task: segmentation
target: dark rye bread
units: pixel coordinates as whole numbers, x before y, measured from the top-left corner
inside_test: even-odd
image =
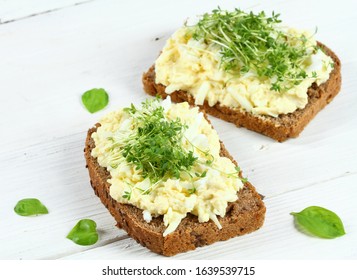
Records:
[[[260,133],[270,137],[280,142],[284,141],[291,137],[297,137],[304,128],[314,117],[322,109],[337,95],[341,87],[341,64],[339,59],[336,54],[323,44],[317,43],[324,51],[328,55],[334,60],[334,68],[330,75],[329,80],[319,86],[314,83],[308,90],[308,103],[305,108],[296,110],[292,113],[279,115],[277,118],[269,116],[254,115],[241,109],[233,109],[218,103],[211,108],[206,100],[200,107],[210,114],[223,120],[234,123],[237,127],[243,127]],[[161,84],[156,84],[155,79],[155,68],[154,64],[147,72],[143,74],[142,80],[145,92],[153,96],[158,95],[166,99],[165,86]],[[193,96],[184,91],[179,90],[170,94],[172,102],[182,102],[187,101],[190,105],[195,105],[195,100]]]
[[[98,164],[97,160],[91,156],[91,152],[95,145],[94,140],[90,137],[96,130],[98,125],[88,131],[84,152],[91,183],[95,193],[101,200],[108,209],[117,222],[117,226],[123,229],[133,238],[139,243],[156,253],[169,256],[195,249],[195,248],[211,244],[217,241],[222,241],[240,235],[246,234],[254,231],[258,229],[263,225],[266,209],[260,196],[249,182],[245,183],[244,188],[238,192],[238,200],[228,205],[225,217],[217,217],[223,227],[220,231],[215,224],[211,221],[203,223],[199,223],[196,216],[189,214],[181,222],[177,229],[172,233],[163,238],[163,233],[165,229],[162,216],[155,218],[148,224],[143,218],[142,210],[130,205],[118,203],[109,194],[110,185],[107,181],[110,177],[109,172]],[[225,148],[221,142],[221,155],[229,158],[236,164]]]

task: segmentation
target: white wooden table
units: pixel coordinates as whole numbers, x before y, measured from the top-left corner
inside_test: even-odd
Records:
[[[222,242],[173,257],[180,259],[357,259],[357,63],[356,46],[357,6],[354,0],[326,1],[295,0],[253,1],[162,0],[138,1],[94,0],[90,1],[70,0],[16,0],[0,0],[0,110],[1,114],[0,171],[0,259],[156,259],[165,258],[147,250],[128,237],[124,231],[116,228],[114,220],[91,189],[83,155],[86,132],[102,115],[121,106],[127,106],[132,102],[139,103],[147,97],[142,90],[141,75],[154,61],[167,38],[190,16],[210,11],[218,5],[227,9],[238,7],[248,10],[281,12],[283,21],[293,26],[313,29],[318,26],[317,38],[335,51],[342,60],[343,87],[339,95],[308,125],[299,138],[279,143],[258,134],[211,117],[212,122],[230,152],[239,162],[249,179],[265,197],[267,212],[264,227],[252,234]],[[332,240],[325,240],[307,236],[297,231],[290,213],[312,205],[322,206],[337,212],[345,223],[346,236]],[[78,220],[89,217],[97,222],[101,240],[93,246],[85,247],[76,245],[65,237]],[[83,108],[79,99],[83,92],[94,87],[103,87],[110,93],[110,104],[105,110],[92,115]],[[17,216],[12,209],[17,201],[27,197],[37,197],[49,208],[50,214],[31,218]]]

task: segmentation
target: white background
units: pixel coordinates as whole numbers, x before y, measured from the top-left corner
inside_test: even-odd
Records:
[[[252,11],[281,12],[283,21],[292,26],[313,29],[318,26],[317,39],[329,46],[341,58],[343,83],[341,92],[306,128],[299,138],[280,143],[258,134],[211,117],[212,122],[229,151],[238,161],[247,177],[265,197],[267,212],[263,228],[251,234],[175,256],[173,259],[357,259],[357,94],[357,65],[356,46],[357,6],[353,0],[333,1],[296,0],[292,1],[226,1],[190,0],[170,1],[166,0],[134,1],[94,0],[90,1],[68,0],[47,1],[43,0],[0,0],[0,156],[0,259],[168,259],[147,250],[127,236],[125,232],[116,228],[114,220],[92,191],[83,155],[86,132],[103,114],[134,102],[139,103],[147,97],[142,90],[141,76],[154,61],[167,38],[190,16],[210,11],[218,5],[226,9],[237,7]],[[312,205],[322,206],[337,212],[345,224],[346,236],[332,240],[319,239],[302,234],[294,226],[290,213]],[[93,246],[85,247],[76,245],[65,237],[78,220],[89,217],[97,222],[100,236],[99,242]],[[110,105],[104,110],[92,115],[83,108],[79,99],[83,92],[94,87],[103,87],[110,93]],[[36,197],[48,207],[50,214],[37,217],[19,217],[12,211],[18,199]]]

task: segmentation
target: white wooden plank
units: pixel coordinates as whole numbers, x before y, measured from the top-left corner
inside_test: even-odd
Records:
[[[357,175],[353,175],[334,180],[312,187],[291,192],[272,198],[266,199],[267,212],[265,224],[260,230],[251,234],[216,243],[190,252],[174,256],[173,259],[357,259],[357,253],[357,237],[355,233],[357,229],[357,222],[355,218],[357,193],[355,186],[357,179]],[[346,235],[335,239],[320,239],[302,234],[295,228],[292,216],[288,213],[299,211],[311,205],[316,205],[328,208],[338,213],[345,225]],[[66,257],[68,259],[145,259],[149,258],[160,259],[166,258],[154,254],[131,239],[127,239],[120,242],[116,242],[97,248]]]
[[[17,1],[9,0],[0,0],[0,23],[8,23],[17,20],[50,12],[60,10],[58,9],[67,8],[76,5],[82,4],[94,0],[33,0],[29,1],[23,0],[15,0]]]
[[[99,228],[100,240],[94,247],[125,238],[127,234],[116,229],[114,220],[96,196],[90,186],[83,153],[83,146],[85,131],[77,134],[56,139],[47,143],[32,146],[14,151],[11,157],[7,158],[6,162],[9,167],[3,172],[1,177],[6,187],[1,198],[2,211],[0,213],[0,217],[2,228],[0,242],[1,251],[0,258],[11,259],[21,259],[54,258],[92,248],[79,246],[64,238],[79,219],[88,218],[95,220]],[[13,209],[18,200],[28,197],[35,197],[41,200],[49,209],[50,214],[37,217],[23,217],[16,215]],[[11,170],[18,170],[18,174]],[[0,167],[4,171],[5,167]]]
[[[118,107],[140,102],[145,98],[140,81],[141,75],[153,62],[167,38],[188,16],[208,11],[220,4],[224,9],[236,6],[236,1],[200,1],[116,1],[105,0],[91,2],[35,17],[0,25],[0,60],[2,64],[0,71],[0,120],[1,134],[0,189],[4,195],[0,196],[0,223],[5,230],[0,232],[0,258],[27,259],[71,257],[76,258],[122,258],[127,252],[131,258],[158,257],[142,248],[114,226],[114,221],[92,192],[83,158],[83,144],[87,128],[93,125],[101,115]],[[289,205],[295,194],[301,191],[293,205],[297,206],[312,195],[316,199],[319,193],[313,191],[336,182],[346,182],[342,199],[328,205],[342,215],[344,211],[356,212],[353,203],[343,195],[350,194],[354,199],[357,195],[350,185],[356,182],[357,152],[355,141],[357,134],[357,116],[355,112],[357,98],[355,94],[357,61],[354,47],[353,27],[356,23],[355,2],[345,0],[340,3],[344,13],[336,13],[334,7],[309,2],[309,9],[305,9],[307,1],[273,1],[267,2],[247,1],[239,7],[280,11],[285,19],[305,27],[319,25],[318,38],[333,48],[343,61],[343,88],[339,96],[311,122],[299,138],[279,143],[257,134],[213,118],[213,123],[230,152],[240,163],[245,173],[260,192],[267,196],[268,215],[266,224],[262,230],[254,234],[179,256],[178,258],[194,257],[215,258],[216,252],[222,252],[222,258],[234,257],[267,258],[303,258],[302,253],[317,245],[322,255],[311,253],[311,258],[324,258],[323,252],[342,241],[341,247],[335,247],[337,258],[356,258],[355,251],[349,253],[343,240],[356,241],[353,223],[349,235],[332,243],[311,242],[292,234],[292,228],[285,232],[275,221],[289,222],[286,213],[293,210]],[[79,218],[94,218],[102,230],[101,241],[93,247],[79,247],[64,238]],[[102,112],[92,115],[85,111],[80,102],[81,93],[93,87],[104,87],[110,93],[110,105]],[[50,209],[50,215],[34,218],[17,217],[12,210],[17,200],[28,196],[40,198]],[[331,189],[322,196],[328,203],[340,196]],[[277,239],[287,236],[287,250],[277,244]],[[241,253],[237,254],[228,248],[231,244]],[[347,222],[353,218],[344,214]],[[259,243],[258,238],[271,246]],[[333,258],[328,253],[325,258]]]

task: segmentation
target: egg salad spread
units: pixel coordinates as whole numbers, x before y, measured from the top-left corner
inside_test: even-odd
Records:
[[[262,12],[258,14],[246,13],[240,10],[229,12],[218,9],[211,13],[203,15],[197,23],[193,25],[186,24],[170,37],[155,63],[156,83],[166,86],[166,94],[179,90],[185,91],[194,96],[197,105],[202,105],[206,100],[211,107],[218,103],[228,107],[246,111],[258,115],[267,115],[276,117],[280,114],[290,113],[305,107],[308,102],[307,90],[314,83],[319,85],[327,81],[333,68],[333,60],[318,46],[316,41],[310,32],[287,27],[282,25],[277,15],[273,13],[272,17],[268,17]]]
[[[92,136],[95,142],[95,147],[92,151],[92,156],[96,158],[100,166],[104,167],[110,172],[111,178],[107,181],[111,184],[110,191],[111,197],[120,203],[131,204],[143,210],[143,217],[146,222],[150,222],[152,218],[162,215],[166,229],[163,234],[165,236],[173,232],[189,212],[198,217],[199,222],[206,222],[211,220],[221,229],[217,216],[225,217],[227,204],[238,199],[237,193],[243,186],[244,179],[239,176],[239,169],[229,158],[220,156],[221,145],[217,133],[197,107],[190,107],[188,103],[171,104],[170,98],[163,101],[157,98],[145,101],[140,108],[133,106],[109,113],[101,119],[100,126]]]

